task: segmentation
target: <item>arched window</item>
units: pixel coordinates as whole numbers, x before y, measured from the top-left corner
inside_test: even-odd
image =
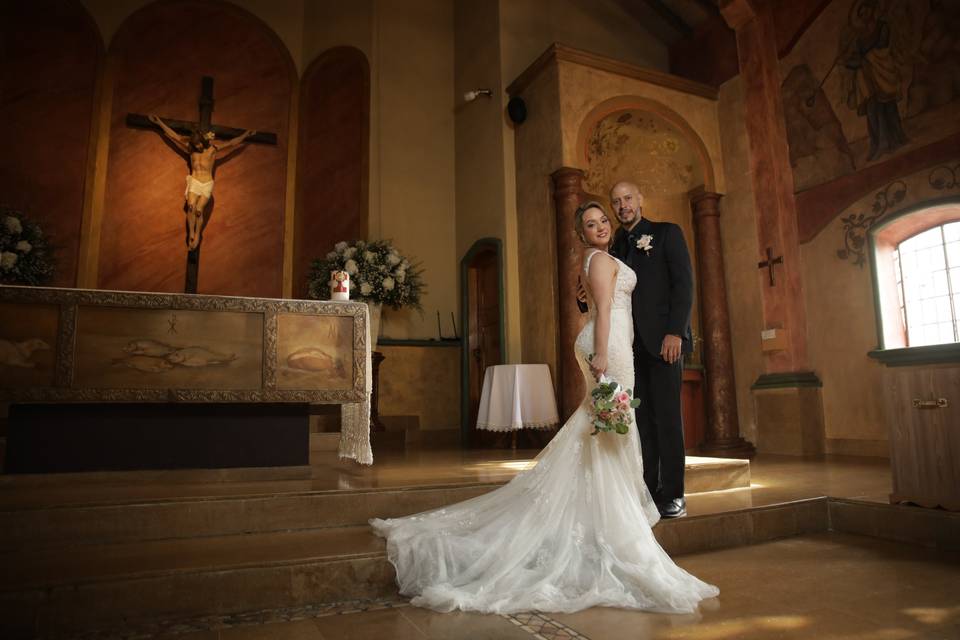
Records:
[[[898,299],[902,325],[906,330],[906,346],[911,347],[956,342],[960,341],[958,322],[960,315],[960,222],[953,222],[927,229],[899,243],[893,254],[893,268],[898,291]]]
[[[876,299],[878,349],[870,354],[883,360],[896,359],[919,357],[920,352],[960,353],[960,201],[940,202],[893,215],[871,228],[868,234],[871,249],[870,254]]]

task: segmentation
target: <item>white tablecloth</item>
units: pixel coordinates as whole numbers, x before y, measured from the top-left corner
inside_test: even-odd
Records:
[[[559,422],[557,406],[549,368],[546,364],[522,364],[518,365],[499,365],[488,367],[485,372],[483,388],[478,413],[477,429],[496,431],[512,431],[522,429],[545,429],[557,426]]]

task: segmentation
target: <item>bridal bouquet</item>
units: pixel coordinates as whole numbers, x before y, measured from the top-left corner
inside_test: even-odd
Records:
[[[614,380],[601,376],[599,383],[590,393],[592,400],[591,404],[592,422],[595,430],[590,435],[596,435],[601,432],[615,432],[622,435],[628,433],[630,426],[633,421],[632,410],[640,405],[641,401],[632,397],[631,390],[623,390],[619,384]]]
[[[408,306],[419,309],[424,287],[421,268],[404,257],[387,241],[381,240],[368,242],[359,240],[352,243],[340,242],[324,258],[313,261],[308,279],[309,295],[315,299],[330,299],[330,280],[332,271],[345,271],[349,274],[351,283],[351,297],[356,300],[388,306],[396,310]]]
[[[29,285],[34,286],[46,284],[54,275],[55,265],[52,254],[52,250],[38,223],[30,219],[22,213],[6,206],[0,206],[0,284]]]

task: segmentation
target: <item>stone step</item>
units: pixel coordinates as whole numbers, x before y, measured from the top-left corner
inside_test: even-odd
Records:
[[[42,549],[0,554],[5,571],[0,576],[0,626],[4,638],[65,637],[85,631],[137,628],[162,621],[168,626],[178,621],[357,600],[396,597],[393,569],[386,559],[383,541],[372,534],[368,527],[358,526],[295,532],[283,532],[89,546],[79,553],[72,549]],[[828,529],[828,499],[822,498],[724,513],[684,518],[660,523],[654,530],[658,540],[673,555],[744,545]]]
[[[288,481],[188,485],[149,483],[132,485],[75,485],[57,486],[48,478],[45,485],[35,486],[38,479],[26,478],[26,491],[9,479],[0,492],[0,552],[22,549],[217,536],[362,525],[373,517],[392,517],[411,514],[472,498],[501,486],[503,482],[469,482],[399,486],[377,489],[309,490],[310,482]],[[686,482],[688,493],[748,487],[751,480],[748,461],[688,457]]]
[[[502,483],[465,483],[467,484],[406,487],[376,490],[294,492],[252,495],[190,497],[110,502],[95,504],[61,504],[36,508],[10,508],[0,511],[0,552],[30,549],[171,539],[200,538],[240,534],[277,532],[363,525],[372,517],[395,517],[435,508],[475,497],[498,487]]]
[[[5,571],[0,576],[0,627],[3,638],[66,637],[84,631],[141,625],[149,621],[186,619],[359,599],[385,598],[395,593],[393,569],[385,559],[383,542],[364,526],[281,533],[258,534],[89,546],[81,554],[69,549],[39,550],[0,554]]]

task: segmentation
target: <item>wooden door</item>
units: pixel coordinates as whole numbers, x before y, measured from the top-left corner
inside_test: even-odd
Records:
[[[469,421],[472,436],[471,444],[475,446],[489,443],[485,433],[478,438],[475,427],[485,371],[487,367],[501,363],[501,338],[500,279],[498,254],[494,247],[483,249],[474,255],[467,267],[468,323],[468,365]]]
[[[953,510],[960,510],[960,366],[904,367],[888,368],[886,372],[888,388],[887,399],[893,484],[891,502],[910,502],[929,507],[941,506]]]

